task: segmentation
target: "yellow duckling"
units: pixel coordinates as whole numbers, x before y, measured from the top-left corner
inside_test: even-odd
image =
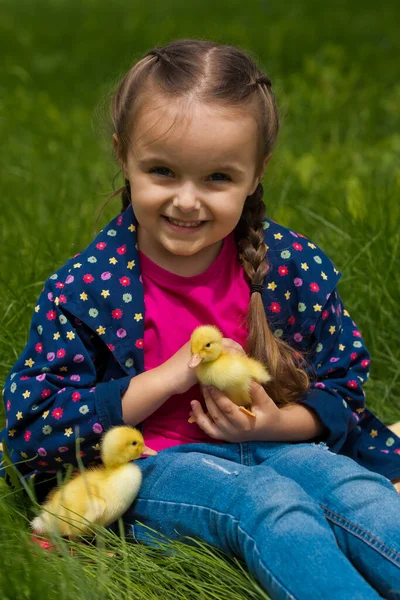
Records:
[[[196,327],[191,336],[191,349],[192,357],[188,364],[190,368],[195,368],[196,374],[200,382],[204,385],[212,385],[225,393],[230,400],[240,407],[241,411],[251,416],[256,417],[249,409],[252,402],[250,393],[252,380],[262,384],[266,383],[272,379],[267,370],[262,363],[245,355],[229,353],[223,349],[223,335],[216,326],[207,325]],[[188,420],[193,423],[193,418]]]
[[[101,441],[101,456],[103,465],[79,473],[64,485],[51,491],[46,501],[42,506],[43,511],[30,523],[36,534],[48,534],[55,531],[64,536],[72,536],[83,535],[90,530],[90,522],[106,526],[119,518],[129,507],[137,495],[142,481],[142,476],[140,468],[130,461],[139,458],[145,447],[142,435],[138,430],[128,426],[117,426],[106,432]]]

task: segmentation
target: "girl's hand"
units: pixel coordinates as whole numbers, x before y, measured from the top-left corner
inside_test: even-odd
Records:
[[[246,355],[246,353],[242,346],[234,340],[230,338],[223,338],[222,340],[222,344],[225,351],[232,354]]]
[[[188,364],[191,358],[190,341],[185,344],[173,355],[159,367],[161,377],[165,378],[166,386],[169,395],[182,394],[186,392],[198,382],[195,371],[188,366]]]
[[[392,480],[392,483],[395,488],[400,495],[400,479],[395,479],[397,480]]]
[[[251,411],[255,414],[256,418],[246,415],[228,398],[219,389],[203,387],[203,393],[207,408],[209,414],[205,414],[199,402],[195,400],[191,401],[192,411],[190,415],[201,429],[212,438],[225,441],[238,443],[249,441],[282,441],[283,437],[282,433],[284,425],[282,412],[259,384],[253,382],[251,391],[252,401]]]

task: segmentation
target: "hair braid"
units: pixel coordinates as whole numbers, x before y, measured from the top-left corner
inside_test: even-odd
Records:
[[[282,340],[274,336],[267,322],[261,294],[255,291],[251,295],[247,321],[248,327],[247,352],[254,358],[265,363],[273,379],[265,387],[266,391],[278,405],[284,405],[298,400],[307,391],[309,384],[308,374],[297,365],[302,358],[298,352]],[[266,247],[264,241],[264,234],[263,223],[266,211],[263,199],[263,187],[260,182],[253,194],[247,197],[241,218],[235,230],[236,241],[240,254],[244,270],[252,284],[263,284],[268,270],[268,263],[266,259]]]

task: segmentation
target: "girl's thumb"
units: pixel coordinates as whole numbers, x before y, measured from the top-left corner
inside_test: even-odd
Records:
[[[252,399],[254,405],[260,405],[272,402],[272,400],[268,395],[262,386],[258,383],[254,381],[252,383],[251,393]]]

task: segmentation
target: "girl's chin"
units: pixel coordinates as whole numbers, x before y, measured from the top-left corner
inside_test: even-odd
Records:
[[[192,256],[200,252],[204,249],[204,244],[198,244],[190,243],[190,240],[177,240],[165,239],[162,243],[165,250],[171,254],[177,256]]]

